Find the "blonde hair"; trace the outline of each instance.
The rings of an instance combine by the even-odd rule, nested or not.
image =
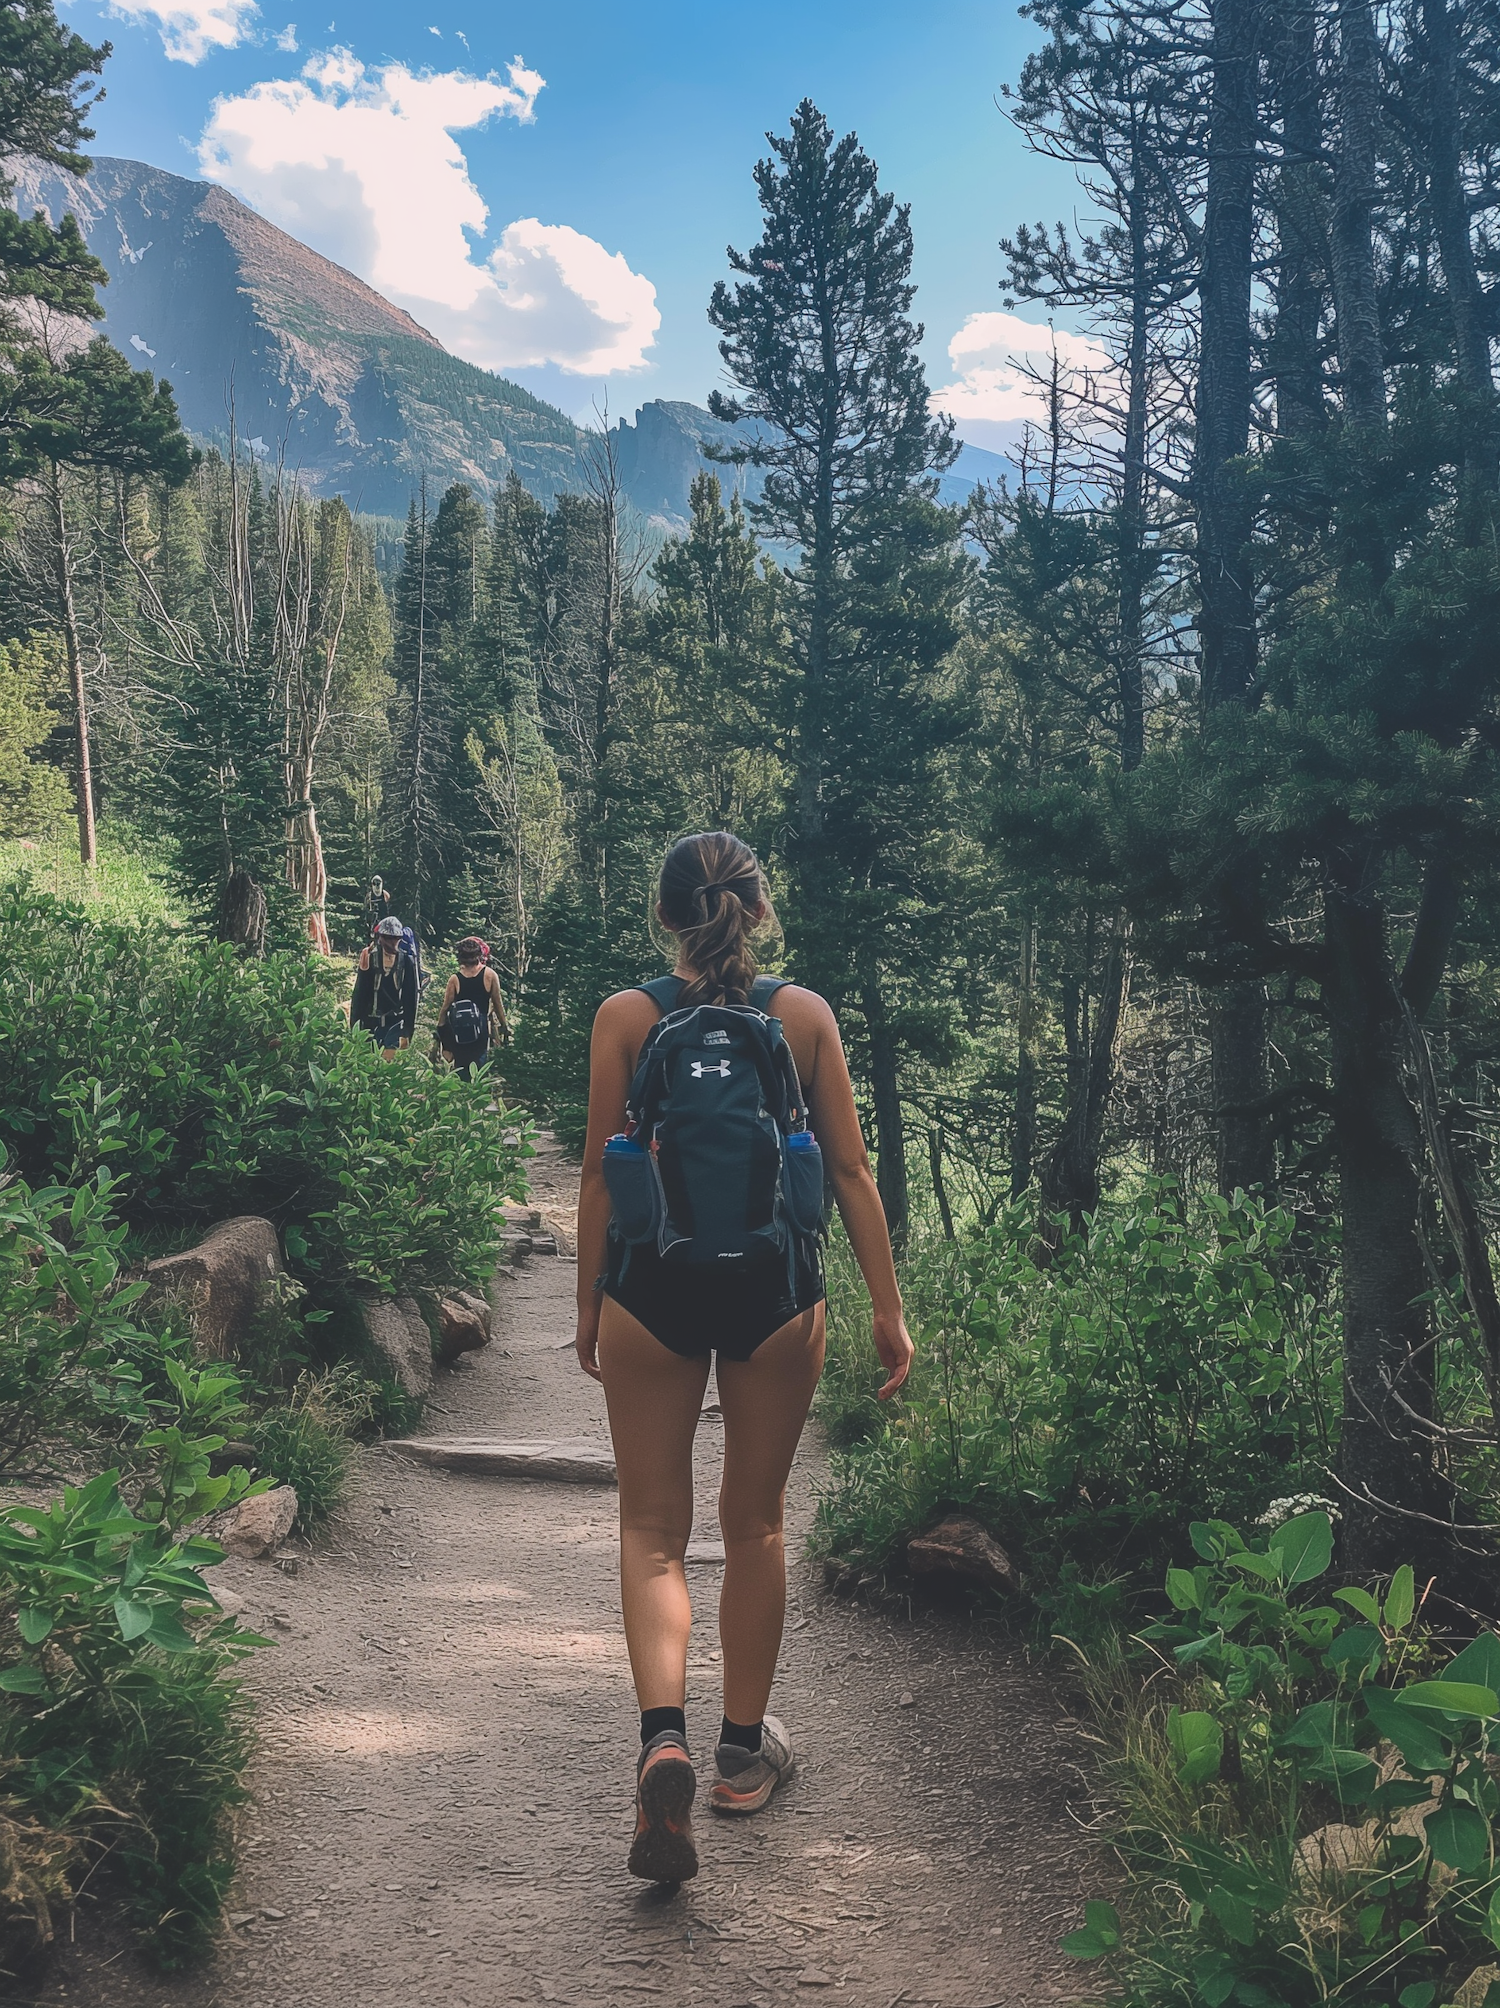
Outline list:
[[[693,971],[680,1004],[747,1004],[758,969],[752,938],[774,921],[761,867],[750,847],[731,833],[720,831],[688,835],[674,844],[663,863],[657,891],[661,915],[677,939],[681,961]]]

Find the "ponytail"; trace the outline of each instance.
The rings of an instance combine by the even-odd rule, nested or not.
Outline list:
[[[663,919],[678,939],[681,962],[693,971],[680,1000],[681,1005],[748,1003],[758,968],[751,940],[770,914],[761,868],[749,847],[729,832],[712,832],[685,837],[673,846],[662,867],[657,897]]]

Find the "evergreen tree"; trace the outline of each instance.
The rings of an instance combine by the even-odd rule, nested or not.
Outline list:
[[[798,972],[863,1019],[863,1054],[874,1106],[881,1194],[894,1232],[903,1231],[908,1202],[900,1076],[902,1052],[929,1041],[927,996],[937,981],[941,900],[926,867],[940,849],[943,816],[936,755],[960,724],[944,701],[939,670],[956,637],[962,570],[954,549],[957,519],[934,508],[934,473],[952,461],[951,425],[932,416],[912,305],[910,213],[878,188],[875,166],[852,134],[837,140],[818,107],[805,100],[755,171],[763,234],[750,251],[729,253],[738,282],[716,285],[709,311],[737,396],[710,400],[717,417],[756,423],[741,456],[766,470],[757,522],[801,551],[786,583],[787,626],[795,668],[784,727],[796,777],[792,940]]]

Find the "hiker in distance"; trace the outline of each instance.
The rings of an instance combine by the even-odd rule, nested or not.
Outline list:
[[[351,1022],[364,1027],[387,1061],[395,1059],[397,1052],[407,1050],[414,1032],[420,991],[417,961],[407,944],[401,920],[388,914],[377,925],[374,942],[361,952],[350,1008]]]
[[[719,1613],[725,1689],[711,1808],[728,1815],[757,1812],[793,1769],[790,1737],[767,1712],[785,1612],[784,1488],[824,1361],[824,1290],[821,1257],[824,1163],[873,1306],[873,1333],[891,1397],[905,1380],[912,1357],[885,1219],[863,1142],[838,1025],[822,997],[776,978],[757,978],[753,941],[774,922],[757,858],[737,837],[721,832],[686,836],[670,850],[659,877],[657,919],[676,940],[673,975],[609,997],[596,1014],[578,1233],[579,1308],[576,1347],[583,1370],[604,1384],[619,1481],[623,1620],[642,1723],[630,1872],[664,1884],[693,1877],[698,1865],[690,1818],[696,1785],[683,1714],[691,1614],[684,1563],[693,1517],[692,1447],[713,1354],[726,1441],[719,1511],[726,1557]]]
[[[489,944],[472,935],[460,941],[455,951],[459,972],[448,979],[438,1019],[438,1037],[455,1070],[469,1079],[489,1063],[492,1032],[499,1043],[506,1043],[510,1035],[498,976],[490,964]]]

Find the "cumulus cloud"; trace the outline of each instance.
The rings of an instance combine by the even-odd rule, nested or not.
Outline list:
[[[259,9],[255,0],[110,0],[110,13],[141,25],[156,24],[168,58],[197,65],[214,49],[231,49],[244,39]]]
[[[971,314],[947,346],[956,381],[932,393],[934,406],[952,415],[961,430],[976,424],[1004,426],[1014,431],[1027,422],[1046,422],[1045,397],[1027,370],[1049,371],[1054,347],[1066,372],[1102,372],[1110,362],[1104,350],[1084,336],[1029,323],[1012,313],[996,311]]]
[[[509,223],[489,253],[476,252],[470,236],[483,237],[490,217],[455,135],[499,116],[529,123],[545,80],[517,57],[504,80],[457,71],[415,73],[398,63],[368,68],[344,48],[310,60],[298,80],[260,82],[241,95],[216,101],[198,155],[205,176],[234,188],[277,224],[363,277],[465,358],[495,370],[553,364],[591,376],[639,367],[660,323],[653,285],[617,254],[569,227],[528,219]]]
[[[289,53],[295,53],[299,46],[296,33],[296,23],[288,23],[273,39],[278,50]]]

